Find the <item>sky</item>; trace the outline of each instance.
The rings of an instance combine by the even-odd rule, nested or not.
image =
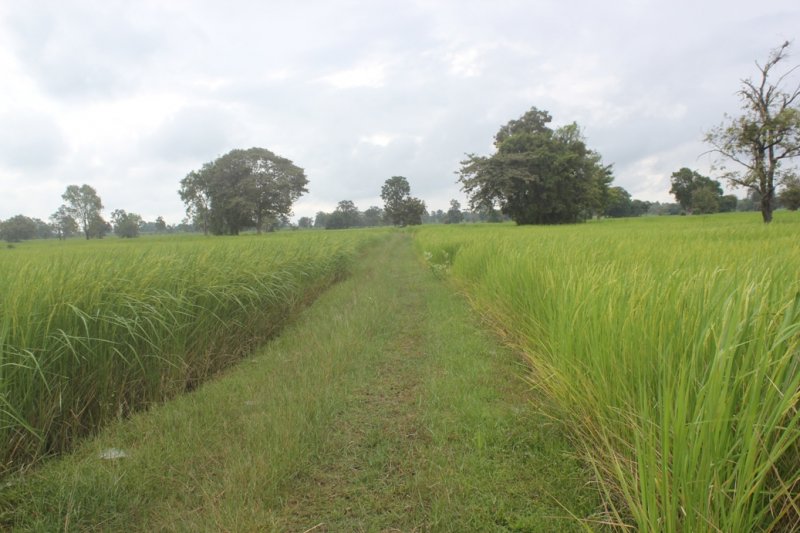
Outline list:
[[[417,1],[237,1],[0,0],[0,220],[21,214],[46,220],[62,203],[61,195],[69,184],[91,184],[103,200],[106,215],[116,208],[177,224],[186,214],[177,192],[183,176],[235,148],[264,147],[306,169],[309,192],[294,205],[295,218],[333,210],[340,200],[352,200],[361,209],[383,204],[379,196],[382,182],[395,175],[407,176],[413,195],[422,198],[430,209],[447,209],[451,198],[466,203],[456,175],[465,154],[491,155],[496,130],[534,106],[551,112],[554,126],[578,122],[589,145],[614,167],[615,183],[643,201],[675,201],[668,193],[670,174],[683,166],[714,176],[703,135],[741,107],[737,93],[742,79],[757,75],[755,63],[786,40],[795,40],[800,26],[800,1],[767,0],[757,4],[736,0],[622,0],[607,2],[569,0]],[[790,48],[790,64],[800,64],[800,41]]]

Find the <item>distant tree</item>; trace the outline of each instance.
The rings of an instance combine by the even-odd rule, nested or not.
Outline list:
[[[28,240],[36,238],[37,228],[37,223],[32,219],[21,214],[10,218],[0,223],[0,238],[8,242],[19,242],[23,240]]]
[[[738,198],[734,195],[724,195],[719,198],[719,212],[733,212],[737,210]]]
[[[604,216],[614,218],[627,217],[632,215],[632,202],[630,193],[622,187],[617,186],[609,188],[605,208],[603,214]]]
[[[353,202],[349,200],[344,200],[339,202],[335,210],[326,217],[325,229],[343,229],[360,226],[360,219],[361,215]]]
[[[799,67],[790,67],[783,73],[775,74],[774,69],[787,57],[788,41],[771,52],[763,66],[756,62],[759,77],[743,80],[739,94],[742,100],[742,115],[738,117],[726,117],[726,122],[711,130],[706,136],[706,140],[721,157],[719,164],[730,184],[756,191],[761,196],[760,206],[763,222],[771,223],[777,189],[792,169],[788,164],[792,158],[800,156],[800,84],[785,90],[783,85],[788,82],[788,76]],[[725,165],[731,161],[742,171],[729,171]],[[770,76],[774,74],[778,78],[773,82]]]
[[[444,219],[444,223],[449,224],[457,224],[462,222],[464,218],[460,203],[457,200],[453,199],[450,202],[450,207],[445,215]]]
[[[167,231],[167,225],[165,221],[162,216],[158,216],[154,224],[156,233],[162,233]]]
[[[298,221],[298,227],[302,229],[307,229],[312,227],[314,222],[310,217],[301,217]]]
[[[94,238],[101,239],[113,230],[112,226],[97,213],[89,222],[88,233],[89,238]]]
[[[402,226],[411,225],[418,225],[422,223],[422,218],[426,211],[424,201],[410,196],[410,186],[406,178],[401,176],[395,176],[386,180],[381,190],[381,198],[385,201],[384,210],[384,215],[391,224]]]
[[[369,227],[379,226],[383,224],[384,214],[382,209],[376,206],[372,206],[363,212],[362,217],[364,226]]]
[[[314,223],[314,227],[321,229],[325,228],[327,224],[327,220],[330,215],[322,211],[316,212]]]
[[[533,107],[519,119],[511,121],[500,129],[495,137],[496,153],[488,158],[471,154],[461,164],[459,181],[469,197],[471,210],[493,209],[498,205],[502,212],[519,224],[553,224],[579,222],[602,210],[607,188],[612,180],[611,167],[603,165],[599,154],[588,149],[576,122],[554,130],[547,126],[553,120],[548,112]]]
[[[720,196],[715,189],[705,186],[707,187],[700,187],[693,192],[692,196],[691,213],[706,214],[719,212],[721,194]]]
[[[77,222],[84,233],[87,240],[91,237],[102,237],[105,233],[100,230],[102,225],[101,222],[105,223],[100,214],[103,207],[101,200],[95,189],[85,183],[83,186],[72,185],[68,186],[62,198],[66,203],[62,206],[68,215],[69,215]]]
[[[797,211],[800,207],[800,177],[793,175],[784,180],[783,189],[779,195],[779,199],[782,206],[792,211]]]
[[[702,206],[704,210],[702,212],[707,213],[706,209],[716,206],[713,212],[719,211],[719,200],[722,196],[723,190],[719,182],[690,169],[684,167],[672,174],[670,191],[687,214],[691,214],[694,210],[696,205]],[[708,190],[717,196],[715,203],[710,200]],[[701,200],[695,201],[694,196],[701,190],[706,192],[701,193]]]
[[[78,225],[74,218],[68,213],[66,206],[62,205],[49,217],[50,222],[58,239],[63,240],[75,234],[79,229]]]
[[[247,150],[234,150],[205,165],[198,171],[190,172],[181,182],[180,196],[186,205],[188,215],[201,222],[203,228],[217,234],[237,234],[245,227],[255,227],[258,232],[275,227],[287,220],[294,202],[305,192],[308,181],[302,168],[296,166],[289,160],[262,148],[251,148]]]
[[[111,213],[114,234],[122,238],[135,238],[139,236],[140,225],[142,224],[142,219],[140,215],[133,213],[128,213],[124,210],[118,209]]]
[[[646,215],[649,211],[652,203],[648,201],[644,201],[637,199],[633,199],[631,202],[631,216],[637,217],[639,216]]]
[[[186,212],[187,216],[192,222],[196,226],[202,229],[203,233],[207,235],[209,231],[209,221],[211,208],[210,185],[210,164],[206,164],[203,168],[206,172],[200,171],[192,171],[184,178],[180,181],[181,186],[179,193],[181,199],[186,206]]]

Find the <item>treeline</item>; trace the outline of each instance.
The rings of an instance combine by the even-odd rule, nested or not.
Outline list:
[[[140,233],[169,233],[179,231],[191,231],[192,227],[184,223],[177,226],[169,226],[160,215],[155,221],[145,221],[140,215],[116,208],[111,214],[111,221],[106,221],[102,215],[103,204],[95,189],[85,183],[83,186],[69,185],[62,197],[64,203],[45,221],[20,214],[0,222],[0,239],[10,243],[19,242],[24,240],[57,238],[61,240],[80,235],[87,239],[96,238],[100,239],[111,233],[123,238],[131,238],[138,237]]]

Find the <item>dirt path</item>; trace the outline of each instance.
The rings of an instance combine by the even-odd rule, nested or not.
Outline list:
[[[408,239],[393,247],[391,265],[378,274],[393,294],[383,312],[389,315],[386,345],[369,378],[353,392],[349,406],[331,425],[325,454],[286,491],[291,495],[274,526],[281,531],[561,531],[580,529],[557,500],[586,516],[591,510],[592,494],[579,484],[585,474],[568,455],[569,446],[547,419],[532,414],[529,390],[520,378],[522,370],[515,355],[497,346],[496,341],[483,332],[468,305],[422,266]],[[567,487],[557,486],[567,480]]]

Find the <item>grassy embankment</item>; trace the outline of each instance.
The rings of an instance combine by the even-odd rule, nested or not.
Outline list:
[[[22,530],[266,531],[371,531],[397,529],[405,531],[569,531],[582,529],[566,509],[583,518],[597,510],[597,494],[585,484],[590,473],[579,466],[557,425],[530,410],[530,390],[520,377],[523,370],[516,356],[486,337],[467,304],[428,272],[413,252],[407,235],[394,233],[355,266],[353,276],[324,294],[276,339],[223,376],[151,411],[118,421],[73,453],[22,478],[1,492],[4,525]],[[103,461],[98,455],[110,447],[126,451],[127,458]]]
[[[236,361],[275,332],[295,310],[337,279],[345,276],[360,248],[378,235],[368,232],[337,235],[312,233],[231,239],[157,238],[128,241],[27,243],[0,252],[0,476],[31,464],[43,456],[58,453],[111,420],[194,388],[203,380]]]
[[[800,526],[800,414],[798,404],[800,385],[800,217],[795,213],[778,213],[772,225],[764,226],[755,214],[612,221],[575,226],[540,228],[482,226],[421,229],[417,234],[418,248],[431,254],[431,261],[463,286],[477,308],[526,353],[533,368],[530,381],[560,407],[559,417],[572,429],[604,490],[611,520],[647,531],[732,531],[791,530]]]

